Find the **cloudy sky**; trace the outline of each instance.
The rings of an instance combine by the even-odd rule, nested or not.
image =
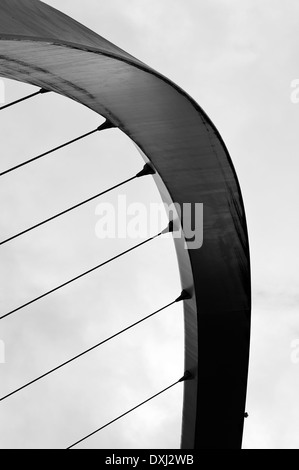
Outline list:
[[[243,448],[299,448],[299,365],[291,345],[299,337],[298,314],[298,249],[299,229],[297,203],[299,104],[291,101],[291,82],[299,76],[297,63],[297,22],[299,7],[297,0],[208,0],[109,0],[48,0],[48,4],[60,9],[176,82],[202,106],[214,122],[225,140],[238,174],[244,198],[250,237],[253,291],[252,336],[247,411]],[[183,326],[181,305],[175,305],[151,320],[2,403],[0,413],[0,440],[2,448],[21,447],[66,447],[124,411],[178,379],[183,373]],[[171,239],[158,239],[114,263],[3,321],[0,336],[5,345],[6,364],[0,364],[1,396],[176,298],[180,292],[179,273]],[[68,148],[41,161],[2,178],[0,190],[1,240],[136,173],[142,164],[139,154],[127,137],[116,130],[109,130]],[[97,201],[2,247],[0,257],[1,307],[3,313],[133,245],[135,240],[99,240],[95,234]],[[101,121],[100,117],[75,103],[54,94],[48,94],[1,113],[1,170],[95,128]],[[80,448],[179,448],[182,388],[178,386],[82,444]],[[118,193],[127,194],[128,201],[159,201],[159,196],[149,176],[122,188]],[[5,80],[5,98],[7,102],[34,91],[33,87]],[[105,201],[117,202],[117,192],[105,197]]]

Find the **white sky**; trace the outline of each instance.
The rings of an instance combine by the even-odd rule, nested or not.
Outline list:
[[[297,61],[297,23],[299,5],[297,1],[259,0],[129,0],[125,2],[118,0],[48,0],[48,4],[60,9],[176,82],[202,106],[217,126],[229,149],[238,174],[244,198],[250,237],[253,291],[252,336],[247,410],[250,416],[245,424],[243,448],[299,448],[299,407],[298,403],[299,365],[291,362],[291,342],[299,337],[298,316],[298,225],[297,207],[298,151],[297,132],[299,105],[291,102],[291,81],[299,76]],[[11,398],[1,405],[0,437],[1,447],[65,447],[179,378],[183,371],[182,306],[175,306],[150,321]],[[2,322],[0,337],[6,344],[6,364],[0,364],[1,396],[174,299],[180,292],[179,276],[172,241],[159,239],[88,277]],[[3,178],[0,190],[1,219],[0,226],[2,239],[136,173],[143,163],[129,140],[117,130],[109,130]],[[94,234],[96,202],[0,249],[1,313],[8,310],[123,250],[135,241],[99,241]],[[1,114],[1,170],[96,127],[102,121],[94,113],[61,97],[49,93]],[[85,442],[80,448],[170,448],[179,446],[182,388],[179,386]],[[149,177],[122,188],[130,200],[156,201],[160,198]],[[6,80],[6,101],[20,97],[34,88]],[[117,192],[104,199],[116,202]]]

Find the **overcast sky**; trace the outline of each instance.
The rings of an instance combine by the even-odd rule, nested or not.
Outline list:
[[[216,125],[228,147],[239,177],[245,204],[250,238],[253,292],[252,335],[247,409],[249,416],[245,423],[243,448],[299,448],[299,364],[291,361],[291,342],[299,338],[298,313],[298,249],[299,229],[297,203],[299,105],[291,101],[291,81],[299,77],[297,55],[299,6],[297,0],[208,0],[108,0],[48,0],[48,4],[60,9],[177,83],[201,105]],[[181,305],[176,305],[139,327],[9,399],[1,405],[0,434],[1,447],[65,447],[179,378],[183,371],[183,326]],[[176,298],[180,292],[179,274],[172,240],[158,239],[88,277],[2,321],[0,337],[6,345],[6,363],[1,365],[1,396]],[[0,190],[1,240],[136,173],[143,163],[130,140],[116,129],[98,134],[28,167],[2,178]],[[99,240],[95,235],[96,202],[0,248],[1,312],[5,312],[134,244],[132,240]],[[96,114],[60,96],[48,94],[1,113],[1,170],[95,128],[102,120]],[[178,386],[82,444],[81,448],[174,448],[180,445],[182,386]],[[159,196],[149,176],[122,188],[129,201],[159,201]],[[5,79],[7,102],[20,97],[35,88]],[[116,204],[117,192],[104,198]]]

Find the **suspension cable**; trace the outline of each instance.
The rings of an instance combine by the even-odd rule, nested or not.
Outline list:
[[[79,203],[48,218],[43,221],[28,228],[0,242],[0,246],[1,246],[43,225],[61,216],[90,202],[95,199],[100,197],[117,188],[128,183],[141,176],[148,174],[154,174],[155,172],[152,167],[148,164],[146,164],[143,170],[132,177],[121,182],[83,201]]]
[[[92,351],[150,318],[171,306],[177,302],[191,298],[190,294],[186,291],[182,291],[181,295],[176,299],[152,313],[137,321],[77,355],[59,365],[6,395],[0,398],[0,402],[8,398],[42,379]],[[161,232],[98,265],[41,295],[30,301],[0,317],[1,320],[26,307],[77,280],[130,252],[167,232],[173,232],[173,222],[170,222],[167,228]],[[69,208],[1,242],[0,246],[5,244],[57,218],[133,180],[142,176],[156,173],[150,165],[144,165],[143,170],[134,176]],[[110,121],[106,120],[102,125],[93,130],[56,147],[39,155],[29,159],[0,173],[0,177],[53,153],[63,148],[90,136],[99,131],[115,127]],[[165,392],[179,383],[192,378],[191,374],[187,371],[180,379],[165,388],[112,420],[69,446],[67,449],[71,449],[77,445],[145,404]],[[46,93],[50,91],[42,88],[40,90],[1,107],[1,111],[30,99],[38,95]]]
[[[0,111],[1,111],[8,108],[34,97],[40,94],[44,94],[50,92],[50,90],[47,90],[43,88],[42,87],[39,91],[35,92],[17,100],[0,107]]]
[[[76,360],[106,343],[143,322],[176,303],[183,300],[190,298],[190,295],[184,290],[179,297],[175,300],[162,307],[154,312],[139,320],[127,327],[121,330],[102,341],[91,347],[79,354],[64,362],[59,365],[22,386],[6,395],[0,398],[0,402],[6,399],[40,380],[53,373],[63,367]]]
[[[102,267],[119,258],[141,246],[160,236],[165,233],[173,231],[173,222],[170,222],[169,226],[166,229],[159,233],[130,248],[115,256],[96,266],[65,282],[41,295],[26,303],[1,316],[0,319],[1,320],[13,314],[43,298],[66,286],[79,279]]]
[[[91,197],[61,212],[56,214],[45,220],[28,228],[0,242],[0,246],[1,246],[37,228],[63,215],[90,202],[95,199],[121,186],[135,179],[136,175],[110,188]]]
[[[192,374],[188,371],[186,371],[183,377],[178,380],[170,385],[159,392],[155,394],[150,397],[124,413],[120,415],[116,418],[107,423],[96,430],[87,435],[74,443],[68,447],[66,449],[70,449],[74,447],[80,443],[107,427],[123,417],[127,415],[151,400],[165,392],[179,383],[193,378]]]
[[[78,137],[73,139],[43,153],[28,160],[27,160],[0,173],[0,177],[31,163],[43,157],[53,153],[80,140],[81,140],[99,131],[115,127],[110,121],[106,120],[104,123],[95,129]]]

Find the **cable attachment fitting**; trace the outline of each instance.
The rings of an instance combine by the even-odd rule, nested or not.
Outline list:
[[[193,379],[194,378],[193,374],[189,371],[188,370],[186,371],[185,372],[182,378],[178,380],[180,381],[177,382],[182,382]]]
[[[185,290],[183,290],[181,294],[175,301],[175,302],[179,302],[183,300],[188,300],[192,298],[191,294]]]
[[[137,178],[144,176],[149,175],[155,174],[156,172],[152,165],[148,163],[146,164],[145,164],[142,170],[138,173],[136,175]]]
[[[48,90],[44,88],[41,88],[39,92],[41,94],[49,93],[51,90]]]
[[[172,233],[174,230],[174,225],[173,221],[170,221],[168,225],[161,233],[161,235],[168,233]]]
[[[117,127],[112,123],[112,122],[107,119],[96,129],[99,131],[100,131],[108,129]]]

